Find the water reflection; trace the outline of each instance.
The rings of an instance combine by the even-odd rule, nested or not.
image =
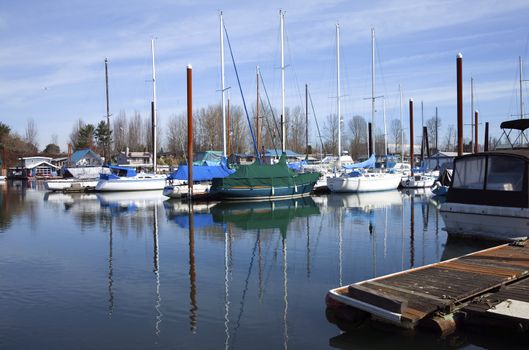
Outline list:
[[[296,218],[312,216],[320,213],[318,208],[311,197],[304,198],[274,201],[248,202],[221,202],[212,207],[210,211],[213,217],[213,221],[217,223],[229,223],[240,229],[246,230],[279,229],[281,234],[285,236],[287,232],[289,223]]]
[[[21,184],[0,186],[0,267],[3,290],[0,299],[3,309],[0,319],[0,348],[32,348],[23,339],[29,339],[36,328],[15,326],[39,323],[38,330],[46,348],[72,348],[86,330],[110,334],[104,339],[92,339],[88,347],[119,348],[125,344],[129,348],[172,348],[176,342],[183,348],[267,349],[274,348],[300,348],[425,347],[437,338],[400,338],[367,329],[343,335],[325,319],[322,295],[339,284],[347,284],[460,255],[484,247],[447,240],[435,203],[427,191],[409,191],[342,195],[334,194],[294,200],[252,203],[187,203],[166,200],[157,192],[96,194],[67,194],[42,192],[38,184],[25,187]],[[61,330],[61,345],[52,335]],[[74,320],[66,322],[62,309]],[[59,315],[49,322],[49,315]]]

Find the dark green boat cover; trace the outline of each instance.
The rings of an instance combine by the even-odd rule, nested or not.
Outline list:
[[[314,172],[297,174],[293,170],[289,169],[284,156],[282,156],[277,164],[270,165],[266,165],[255,163],[248,165],[242,165],[232,174],[224,178],[213,178],[212,188],[250,187],[263,186],[272,186],[276,187],[283,186],[290,186],[306,184],[312,182],[316,182],[321,174]]]

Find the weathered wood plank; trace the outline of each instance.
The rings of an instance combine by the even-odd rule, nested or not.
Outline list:
[[[379,291],[366,287],[357,284],[353,284],[348,287],[348,295],[356,299],[384,309],[392,312],[401,313],[405,310],[408,305],[408,301],[406,299],[387,293]]]

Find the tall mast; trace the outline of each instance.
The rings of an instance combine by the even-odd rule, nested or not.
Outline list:
[[[403,146],[404,139],[403,122],[402,103],[402,91],[400,83],[399,85],[400,105],[400,118],[401,138],[401,160],[403,163],[404,159],[404,144]]]
[[[155,66],[155,56],[154,37],[151,41],[152,61],[152,70],[153,92],[153,98],[152,119],[153,141],[153,172],[156,173],[157,169],[157,143],[156,134],[157,136],[156,127],[156,116],[157,112],[156,103],[156,89]]]
[[[309,85],[305,84],[305,131],[306,151],[306,159],[308,160],[309,153],[308,134],[308,86]]]
[[[371,28],[372,48],[372,68],[371,72],[372,74],[371,85],[372,89],[371,93],[372,111],[372,116],[371,120],[373,132],[376,133],[375,122],[374,123],[375,117],[375,98],[376,100],[375,93],[375,31],[373,27]],[[372,149],[374,153],[376,153],[375,148],[375,143],[374,141],[375,137],[373,137],[372,140],[373,144],[371,149]]]
[[[282,138],[281,142],[282,152],[286,152],[286,137],[285,114],[285,80],[284,73],[285,75],[284,54],[284,14],[281,9],[279,13],[280,14],[281,50],[281,128]]]
[[[519,81],[520,99],[520,118],[523,119],[524,117],[523,94],[522,91],[523,91],[522,87],[523,79],[523,67],[522,58],[523,57],[519,56],[519,73],[520,77]]]
[[[226,128],[226,122],[225,99],[225,87],[224,64],[224,28],[222,10],[220,13],[220,49],[221,71],[221,96],[222,94],[221,103],[222,114],[223,136],[223,156],[226,157],[227,155],[227,151]]]
[[[109,135],[108,134],[109,138],[106,151],[107,155],[107,160],[106,158],[107,163],[110,163],[110,122],[109,101],[109,95],[108,74],[108,61],[106,57],[105,59],[105,78],[106,98],[106,111],[107,127]]]
[[[259,83],[259,77],[260,73],[259,66],[256,66],[256,93],[257,97],[256,106],[256,134],[257,148],[259,153],[261,150],[261,136],[259,118],[260,120],[260,104]]]
[[[471,88],[471,104],[470,123],[470,132],[472,143],[472,147],[474,147],[474,142],[478,140],[474,140],[474,135],[473,130],[474,124],[473,126],[474,118],[474,93],[473,82],[473,78],[471,75],[471,82],[470,80]]]
[[[386,116],[386,108],[385,97],[383,100],[383,114],[384,132],[384,155],[387,156],[387,135]]]
[[[336,52],[337,74],[337,107],[338,129],[338,166],[341,166],[341,127],[341,110],[340,97],[341,93],[340,84],[340,28],[338,22],[336,25]]]

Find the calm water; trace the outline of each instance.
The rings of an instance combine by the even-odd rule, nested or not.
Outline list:
[[[418,348],[432,347],[461,349],[499,347],[505,343],[466,334],[440,339],[429,335],[396,333],[374,325],[368,325],[351,334],[343,334],[325,319],[324,293],[334,287],[438,261],[482,248],[447,240],[441,217],[429,194],[392,192],[358,195],[329,195],[291,201],[250,204],[198,204],[190,216],[187,205],[167,200],[159,193],[71,194],[45,193],[40,183],[7,183],[0,186],[0,349],[233,349]]]

